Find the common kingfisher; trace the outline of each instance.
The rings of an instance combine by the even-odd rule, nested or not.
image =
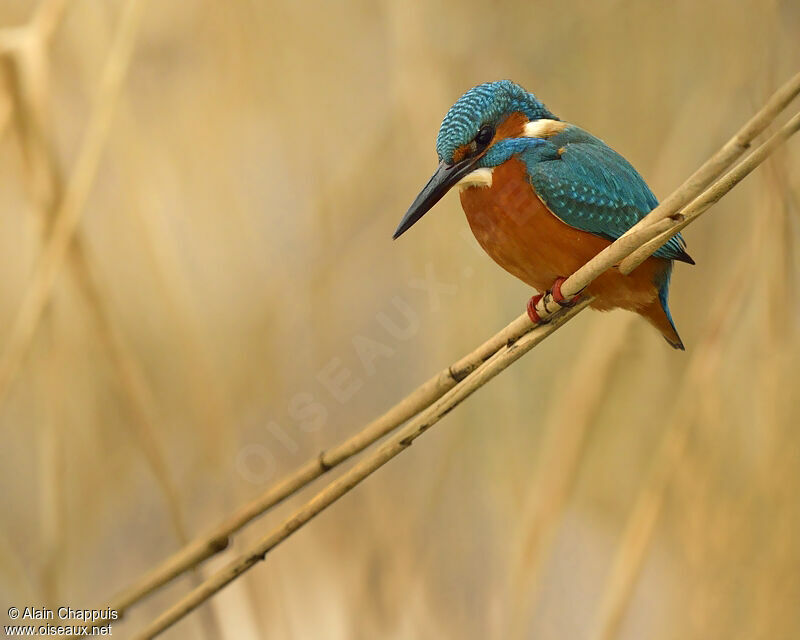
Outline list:
[[[565,279],[650,212],[659,203],[645,182],[631,164],[601,140],[553,115],[534,95],[509,80],[481,84],[467,91],[446,113],[435,143],[440,165],[402,219],[393,237],[398,238],[432,208],[453,186],[459,186],[461,203],[474,236],[490,257],[504,269],[541,293],[549,289],[554,300],[566,306],[575,301],[565,300],[559,290]],[[622,308],[639,313],[658,329],[673,348],[684,349],[668,307],[668,292],[674,259],[694,265],[680,234],[672,237],[629,275],[623,275],[615,266],[597,278],[585,291],[593,297],[591,307],[600,310]],[[528,304],[528,314],[536,323],[535,295]]]

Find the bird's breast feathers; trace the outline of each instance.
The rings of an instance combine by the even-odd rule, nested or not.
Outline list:
[[[515,173],[514,181],[522,185],[527,182],[552,215],[573,228],[611,240],[618,238],[639,221],[657,205],[657,200],[643,179],[630,163],[599,139],[573,125],[554,119],[542,119],[525,123],[517,135],[537,139],[541,142],[512,157],[508,162],[522,161],[525,171]],[[459,184],[461,191],[492,186],[499,167],[477,169],[463,178]],[[678,234],[656,252],[657,257],[691,261],[684,249],[683,239]]]

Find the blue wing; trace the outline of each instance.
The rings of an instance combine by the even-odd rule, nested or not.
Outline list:
[[[655,207],[659,203],[641,176],[625,159],[600,140],[575,126],[568,126],[565,130],[549,138],[548,142],[561,151],[557,159],[537,153],[522,154],[533,187],[551,211],[561,220],[572,227],[613,240],[617,239]],[[668,241],[653,254],[658,257],[694,263],[684,250],[685,242],[679,233]]]

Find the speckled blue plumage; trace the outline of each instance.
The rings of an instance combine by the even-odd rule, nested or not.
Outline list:
[[[404,216],[394,238],[415,223],[452,185],[462,185],[461,201],[475,237],[498,264],[533,287],[543,291],[550,279],[565,276],[605,246],[598,238],[614,242],[658,205],[657,200],[639,173],[626,160],[598,138],[557,118],[533,95],[509,80],[479,85],[468,91],[447,111],[435,143],[441,165]],[[586,289],[596,298],[591,305],[599,309],[624,308],[641,314],[659,329],[672,347],[684,349],[668,308],[669,285],[674,259],[694,263],[685,251],[683,239],[678,234],[656,250],[653,256],[627,278],[614,269],[602,275]],[[653,294],[657,294],[658,305],[654,305]]]
[[[577,229],[615,240],[654,208],[658,202],[639,173],[621,156],[599,139],[570,124],[565,130],[547,139],[521,138],[501,140],[482,157],[476,166],[483,167],[497,166],[516,154],[525,161],[533,187],[552,212],[563,221]],[[447,112],[440,128],[436,145],[439,159],[451,164],[456,149],[471,142],[480,128],[487,123],[496,126],[512,112],[523,112],[530,121],[541,119],[558,119],[531,93],[509,80],[480,84],[466,92]],[[684,250],[685,243],[680,235],[676,235],[654,253],[657,257],[690,261]]]
[[[563,221],[573,227],[613,240],[617,239],[655,207],[658,201],[637,171],[621,156],[600,140],[575,126],[570,126],[547,140],[550,151],[560,151],[557,158],[543,156],[544,150],[538,147],[520,155],[526,164],[531,184],[550,210]],[[681,235],[676,235],[653,254],[658,257],[669,259],[685,259],[684,244]]]
[[[509,80],[481,84],[469,90],[449,109],[444,118],[437,139],[436,146],[439,159],[452,163],[454,153],[457,147],[470,141],[482,125],[495,123],[504,115],[514,112],[524,112],[530,121],[543,118],[557,119],[534,95]]]

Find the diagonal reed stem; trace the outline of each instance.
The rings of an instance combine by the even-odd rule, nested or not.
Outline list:
[[[132,606],[189,569],[227,548],[230,537],[250,522],[344,461],[357,454],[439,399],[507,343],[520,337],[531,326],[526,316],[521,316],[468,355],[432,377],[382,415],[351,437],[307,462],[283,478],[254,500],[241,508],[210,532],[194,540],[128,587],[110,605],[121,615]],[[638,247],[643,238],[650,240],[662,231],[669,232],[676,223],[670,218],[687,202],[698,196],[707,185],[735,162],[750,145],[754,138],[761,133],[800,92],[800,72],[773,94],[759,111],[732,138],[673,193],[662,202],[645,220],[656,214],[660,220],[660,226],[637,224],[624,238],[617,241],[565,282],[561,291],[578,273],[599,273],[597,263],[606,264],[603,271],[624,259],[627,254],[620,246]],[[559,309],[545,295],[542,300],[550,306],[550,310],[539,309],[542,318]],[[576,293],[587,285],[579,282],[580,286],[570,290]],[[609,261],[609,250],[614,252]]]
[[[156,619],[134,638],[141,640],[155,637],[187,615],[224,587],[265,558],[269,551],[391,459],[403,451],[418,437],[479,388],[589,305],[591,299],[585,298],[573,308],[565,310],[551,301],[551,296],[542,296],[542,311],[549,320],[548,324],[532,327],[524,314],[500,333],[507,333],[513,327],[522,329],[523,335],[515,341],[510,341],[484,363],[427,407],[414,419],[375,451],[326,487],[266,536],[241,555],[233,560]],[[579,293],[596,278],[660,234],[670,237],[699,216],[727,193],[772,152],[800,128],[799,113],[735,168],[693,200],[705,185],[684,184],[668,199],[678,202],[692,200],[682,216],[672,217],[677,211],[663,213],[656,222],[640,226],[616,241],[577,271],[562,286],[562,293],[572,280],[567,296]],[[754,130],[750,121],[743,130]],[[757,134],[767,126],[768,122],[753,134]],[[800,73],[791,81],[800,80]]]
[[[771,96],[760,110],[722,147],[685,181],[675,193],[664,200],[646,218],[657,219],[670,216],[689,201],[675,195],[684,188],[701,190],[725,171],[750,148],[751,142],[772,123],[776,116],[784,110],[800,92],[800,73],[797,73]],[[623,260],[621,267],[622,273],[629,273],[645,259],[635,254]]]
[[[762,162],[781,144],[800,129],[800,111],[744,160],[724,175],[716,184],[723,183],[730,183],[732,187],[744,178],[757,166]],[[678,232],[692,221],[704,213],[721,198],[724,193],[709,189],[684,209],[683,218],[676,223],[675,228]],[[667,240],[668,236],[662,233],[635,251],[624,260],[620,266],[620,270],[627,274],[634,269],[645,260]]]
[[[257,498],[239,509],[208,534],[191,542],[117,596],[110,606],[121,614],[131,606],[165,584],[203,561],[227,548],[230,536],[259,516],[331,469],[357,454],[405,422],[440,398],[506,344],[516,339],[532,326],[526,316],[521,316],[469,354],[433,376],[385,413],[371,422],[362,430],[330,449],[323,451],[272,486]]]
[[[720,293],[711,312],[706,332],[689,362],[683,383],[675,398],[672,411],[662,431],[661,440],[622,533],[596,615],[591,636],[592,640],[613,640],[617,635],[641,572],[664,504],[666,490],[695,423],[697,408],[691,401],[697,391],[718,368],[724,335],[735,328],[735,321],[749,299],[746,285],[751,270],[754,251],[750,250],[741,255],[739,262],[734,266],[726,285]]]
[[[635,319],[634,314],[621,314],[604,322],[594,322],[582,339],[581,356],[573,361],[571,368],[561,373],[561,380],[556,383],[557,395],[550,403],[540,423],[542,435],[535,471],[529,482],[530,495],[519,516],[522,534],[517,551],[511,561],[512,577],[508,603],[510,607],[510,625],[502,637],[515,640],[527,637],[527,624],[534,613],[548,551],[552,548],[576,482],[585,448],[613,377],[609,374],[623,351]]]
[[[133,52],[144,4],[144,0],[128,0],[124,7],[115,36],[104,67],[97,99],[89,120],[80,151],[55,218],[50,236],[36,265],[35,272],[18,311],[9,337],[0,357],[0,402],[3,400],[29,352],[43,313],[49,302],[56,279],[64,262],[77,228],[99,166],[105,142],[112,123],[114,111]]]
[[[406,449],[421,435],[470,395],[588,306],[591,300],[587,298],[554,318],[551,323],[534,326],[528,321],[528,332],[514,342],[504,346],[485,363],[423,411],[376,450],[334,481],[241,556],[232,561],[191,592],[176,605],[160,616],[140,634],[134,636],[137,640],[154,637],[171,626],[264,558],[268,552],[387,462]],[[518,320],[528,319],[523,314]]]

